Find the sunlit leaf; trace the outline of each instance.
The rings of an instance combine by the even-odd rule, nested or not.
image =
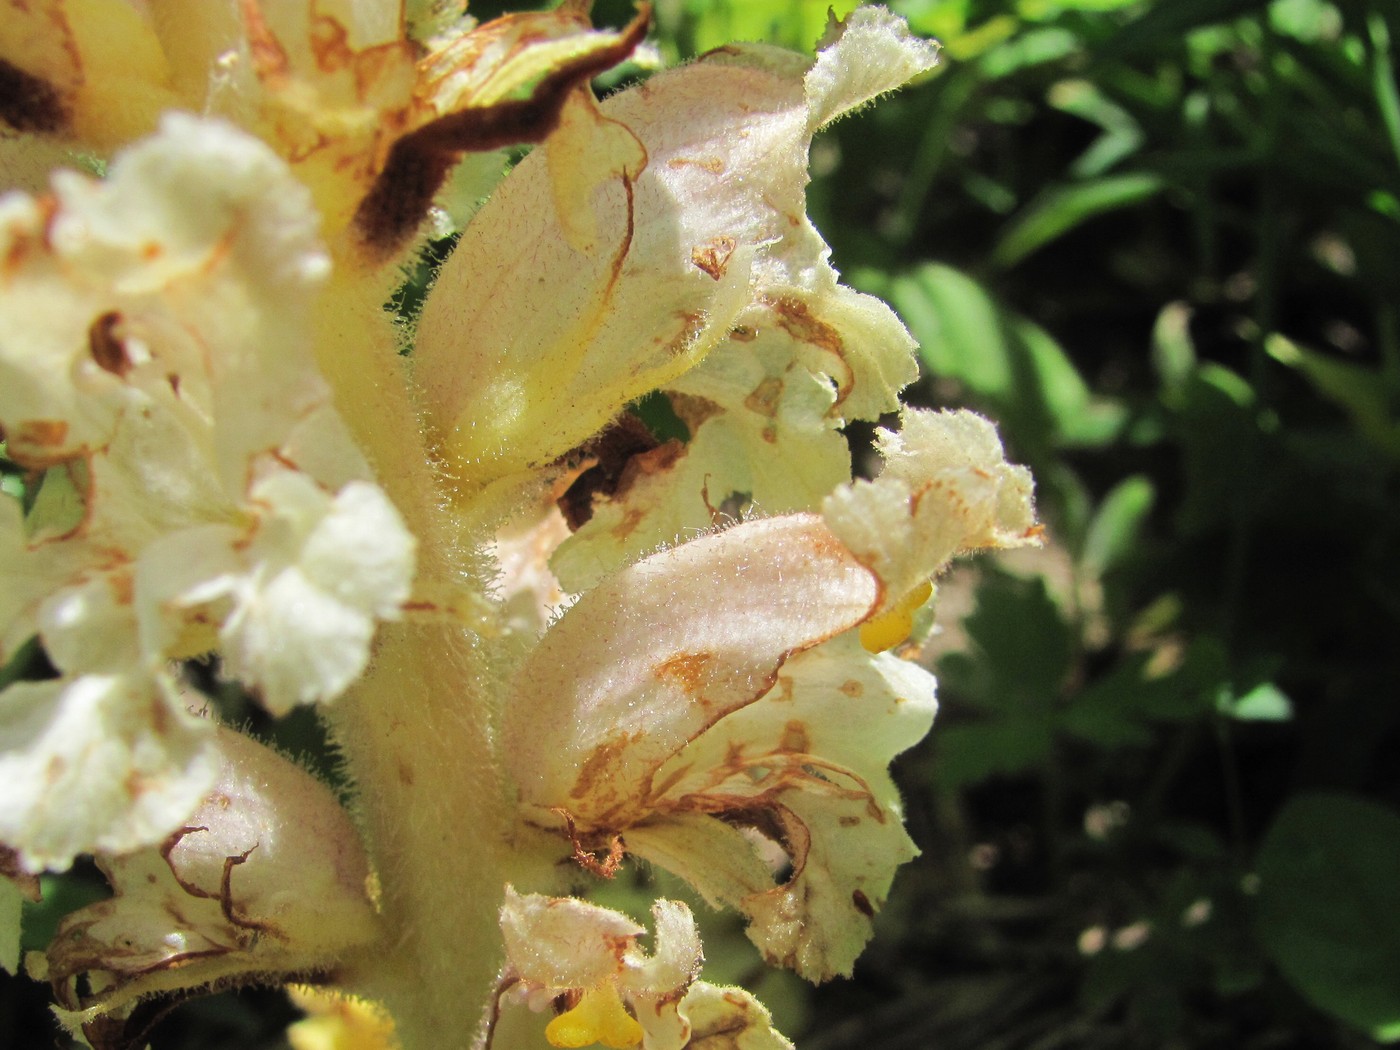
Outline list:
[[[1117,484],[1103,499],[1087,533],[1081,557],[1081,565],[1086,573],[1097,578],[1126,560],[1133,552],[1139,540],[1141,529],[1155,502],[1156,494],[1152,481],[1144,475],[1134,475]]]
[[[991,255],[992,263],[1003,268],[1010,267],[1087,221],[1103,214],[1140,203],[1154,196],[1166,187],[1164,179],[1152,173],[1139,172],[1121,174],[1053,187],[1033,202],[1011,222],[993,249]]]
[[[936,378],[957,380],[973,399],[1013,422],[1007,429],[1018,446],[1033,448],[1047,444],[1095,444],[1110,438],[1121,421],[1121,409],[1095,400],[1066,353],[1048,332],[1007,310],[976,280],[950,267],[932,263],[895,279],[885,290],[919,342],[925,367]]]
[[[1283,722],[1292,718],[1293,706],[1289,698],[1274,684],[1266,682],[1255,686],[1240,697],[1226,693],[1218,702],[1219,709],[1229,717],[1241,721]]]
[[[1396,411],[1397,398],[1376,371],[1354,362],[1338,359],[1301,347],[1280,335],[1272,335],[1266,343],[1267,352],[1277,361],[1303,373],[1321,395],[1343,409],[1366,438],[1392,458],[1400,460],[1400,412]]]

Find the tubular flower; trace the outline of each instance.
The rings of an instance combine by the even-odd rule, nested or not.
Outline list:
[[[900,823],[900,804],[885,768],[894,755],[923,737],[934,715],[934,680],[912,662],[867,651],[856,630],[899,607],[914,578],[926,581],[960,550],[1028,541],[1032,536],[1028,473],[1005,464],[990,425],[972,415],[910,412],[902,435],[885,434],[886,472],[878,481],[840,488],[826,500],[822,513],[757,519],[650,556],[608,578],[584,595],[552,626],[518,672],[503,726],[507,760],[532,820],[594,843],[620,835],[628,849],[686,877],[709,901],[737,906],[751,919],[749,935],[768,957],[818,981],[849,970],[887,893],[896,867],[916,853]],[[773,840],[786,851],[794,872],[779,886],[753,846],[755,835]]]
[[[136,1048],[171,1001],[237,982],[309,981],[333,997],[295,1037],[309,1045],[467,1046],[474,1031],[495,1050],[536,1045],[768,1050],[789,1046],[752,996],[700,981],[700,938],[684,904],[657,901],[652,952],[633,920],[567,895],[571,877],[611,873],[631,854],[674,871],[712,905],[737,908],[764,957],[818,981],[851,970],[900,864],[914,855],[888,762],[927,733],[935,711],[933,678],[899,654],[936,576],[957,553],[1036,542],[1029,474],[1007,463],[992,425],[970,414],[901,411],[898,392],[916,376],[911,337],[886,305],[843,286],[804,210],[808,147],[821,127],[934,66],[938,50],[876,6],[833,22],[814,60],[761,46],[730,46],[598,102],[588,80],[627,57],[646,34],[647,5],[621,30],[594,29],[584,0],[480,24],[436,0],[0,0],[0,435],[25,499],[0,496],[0,660],[36,639],[54,673],[4,681],[0,699],[0,967],[16,967],[20,910],[38,875],[92,853],[115,895],[67,917],[49,950],[24,965],[53,984],[61,1017],[101,1050]],[[224,724],[191,690],[190,660],[208,660],[273,715],[314,705],[343,760],[349,806],[293,764]],[[502,166],[493,150],[535,143],[466,226],[411,329],[383,307],[426,238],[457,223],[470,174]],[[853,483],[843,426],[898,413],[879,478]],[[640,399],[671,409],[686,436],[663,441],[634,409]]]
[[[646,1050],[702,1050],[712,1044],[712,1033],[722,1030],[727,1045],[756,1050],[779,1050],[792,1045],[772,1030],[766,1010],[739,990],[721,990],[697,980],[702,961],[700,941],[689,909],[680,902],[659,899],[652,908],[655,931],[653,954],[643,954],[636,942],[647,931],[620,913],[573,899],[519,894],[508,886],[500,914],[507,961],[502,988],[537,1011],[553,1005],[561,1009],[545,1028],[545,1039],[553,1047],[574,1048],[600,1043],[615,1050],[641,1045]]]
[[[59,1000],[75,1021],[96,1023],[95,1032],[104,1032],[101,1016],[128,1007],[153,994],[213,985],[227,977],[313,975],[349,948],[368,942],[376,932],[374,912],[366,893],[367,863],[342,808],[329,790],[291,762],[239,734],[220,729],[215,746],[220,761],[214,788],[183,825],[171,832],[158,850],[104,858],[100,863],[116,895],[66,916],[57,933],[46,966]]]

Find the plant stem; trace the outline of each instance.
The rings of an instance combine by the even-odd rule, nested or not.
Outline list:
[[[444,616],[431,622],[391,624],[381,628],[370,671],[350,692],[323,712],[356,793],[356,814],[378,882],[385,943],[347,965],[343,980],[349,989],[381,1001],[393,1016],[403,1050],[469,1047],[502,962],[497,916],[503,890],[511,814],[502,771],[493,750],[491,732],[499,678],[486,647],[470,629]],[[391,318],[382,308],[398,275],[389,273],[379,285],[353,273],[354,258],[346,259],[322,304],[320,366],[335,390],[336,404],[418,542],[418,592],[451,596],[467,609],[485,605],[484,576],[449,513],[424,442]]]

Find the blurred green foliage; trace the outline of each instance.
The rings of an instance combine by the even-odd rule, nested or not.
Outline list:
[[[1393,41],[1400,41],[1400,5],[1316,0],[1098,0],[912,0],[894,6],[944,42],[947,65],[928,82],[835,129],[815,159],[832,170],[813,185],[814,216],[851,279],[895,304],[921,343],[926,373],[913,400],[980,408],[998,421],[1015,455],[1034,468],[1051,542],[1039,558],[994,559],[943,582],[941,621],[953,629],[933,646],[945,710],[927,747],[902,761],[907,805],[925,855],[898,883],[897,915],[851,985],[819,997],[806,1047],[1364,1046],[1400,1040],[1400,773],[1400,662],[1392,654],[1400,605],[1400,108]]]
[[[947,62],[932,78],[827,132],[815,147],[811,209],[849,280],[892,301],[921,343],[925,372],[912,401],[976,407],[998,420],[1014,456],[1034,468],[1050,542],[1039,556],[989,560],[942,581],[936,659],[944,711],[929,743],[899,762],[909,823],[925,854],[902,874],[856,976],[813,993],[781,974],[759,989],[804,1050],[1107,1047],[1362,1047],[1400,1039],[1400,660],[1395,654],[1400,586],[1400,4],[1381,0],[893,0],[918,31],[941,39]],[[826,0],[656,0],[657,45],[668,61],[745,37],[808,49],[826,24]],[[227,996],[157,1035],[156,1047],[276,1045],[283,1008]],[[706,915],[706,944],[720,979],[755,977],[763,971],[733,926]],[[0,1032],[38,1015],[0,987]],[[68,885],[35,910],[36,929],[82,896]],[[606,899],[642,911],[647,894],[619,879]],[[314,725],[266,731],[315,754]],[[631,10],[627,0],[598,0],[596,20],[617,25]],[[6,469],[5,491],[35,499],[17,472]],[[472,2],[478,17],[531,5]],[[24,652],[25,674],[43,674],[42,653]]]

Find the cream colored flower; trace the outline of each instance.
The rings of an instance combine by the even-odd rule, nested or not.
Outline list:
[[[545,635],[517,673],[503,723],[506,755],[530,820],[570,836],[577,853],[619,843],[686,878],[710,901],[738,907],[750,918],[749,935],[769,959],[818,980],[849,972],[899,865],[917,852],[902,828],[900,801],[885,769],[891,759],[927,733],[934,714],[934,681],[921,667],[862,645],[857,631],[895,610],[915,579],[927,582],[959,551],[1034,541],[1028,473],[1006,464],[988,424],[967,413],[907,413],[903,435],[884,437],[890,465],[878,481],[843,488],[828,499],[826,516],[792,515],[750,521],[645,558],[587,591]],[[791,875],[778,883],[755,840],[777,844],[792,865]],[[879,547],[850,523],[878,520]]]
[[[114,1025],[121,1028],[137,1001],[230,980],[267,980],[321,974],[379,933],[368,893],[368,866],[348,817],[331,791],[290,761],[239,734],[221,728],[212,750],[218,759],[215,785],[182,825],[167,836],[159,849],[99,859],[115,895],[66,916],[48,954],[48,975],[71,1026],[83,1026],[90,1037]]]
[[[0,279],[0,415],[10,456],[31,467],[50,467],[26,520],[8,497],[0,511],[5,598],[0,599],[0,657],[35,633],[64,677],[52,682],[18,683],[0,693],[0,762],[17,786],[0,801],[0,840],[18,849],[28,868],[66,867],[80,851],[118,852],[157,842],[191,810],[210,785],[209,727],[178,703],[165,661],[222,649],[227,669],[261,693],[270,710],[335,698],[364,670],[375,623],[398,616],[412,577],[414,543],[336,415],[304,341],[312,298],[329,267],[306,192],[266,147],[227,126],[176,115],[155,135],[117,157],[105,181],[59,171],[50,199],[11,194],[0,200],[0,246],[9,262]]]
[[[552,1005],[564,1007],[546,1026],[545,1037],[553,1047],[574,1048],[598,1044],[618,1050],[640,1045],[645,1050],[701,1050],[714,1044],[711,1037],[717,1031],[745,1050],[790,1050],[791,1044],[773,1031],[766,1011],[740,989],[720,989],[697,980],[703,962],[700,941],[689,909],[682,903],[660,899],[651,908],[655,930],[653,951],[646,955],[636,943],[647,931],[620,913],[573,899],[519,893],[508,886],[500,917],[508,961],[503,983],[512,999],[522,999],[537,1011]]]

